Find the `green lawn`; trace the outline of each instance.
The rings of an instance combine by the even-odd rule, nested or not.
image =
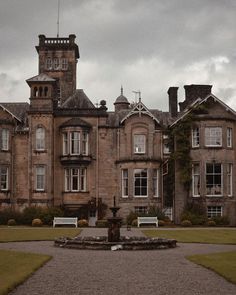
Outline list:
[[[194,229],[192,230],[143,230],[143,232],[146,236],[151,237],[161,237],[166,238],[175,239],[179,242],[190,243],[200,243],[223,244],[236,244],[236,230],[232,229]]]
[[[195,263],[205,267],[214,271],[229,281],[235,284],[236,284],[236,252],[226,252],[224,253],[216,253],[204,255],[196,255],[187,257],[189,260]]]
[[[53,240],[56,238],[63,236],[69,237],[73,237],[77,236],[80,232],[82,230],[75,228],[37,228],[31,227],[27,228],[15,227],[3,227],[1,228],[0,229],[0,242],[26,241],[32,241],[49,240]]]
[[[47,262],[51,257],[46,255],[42,255],[29,253],[17,252],[14,251],[0,250],[0,295],[5,295],[26,279],[35,271]]]

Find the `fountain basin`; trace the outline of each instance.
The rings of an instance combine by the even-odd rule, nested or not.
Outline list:
[[[101,236],[99,237],[82,237],[70,238],[62,237],[55,240],[54,246],[64,248],[76,249],[83,250],[83,249],[90,250],[109,250],[114,249],[114,246],[118,246],[117,249],[122,250],[151,250],[162,249],[175,248],[177,241],[173,239],[156,238],[136,237],[120,237],[120,240],[117,242],[109,242],[107,236]]]

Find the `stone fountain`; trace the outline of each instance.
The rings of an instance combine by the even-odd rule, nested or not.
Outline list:
[[[112,217],[107,217],[108,225],[108,236],[83,237],[79,237],[72,238],[62,237],[55,240],[54,245],[57,247],[76,249],[99,250],[153,250],[160,249],[175,248],[177,241],[173,239],[156,238],[136,237],[122,237],[120,234],[120,229],[122,222],[122,218],[117,216],[117,213],[121,207],[117,207],[115,198],[114,196],[113,207],[108,208],[112,211]]]

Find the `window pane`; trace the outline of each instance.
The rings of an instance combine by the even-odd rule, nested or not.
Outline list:
[[[123,169],[122,172],[122,197],[127,197],[128,195],[128,169]]]
[[[7,129],[2,129],[2,150],[8,150],[9,148],[9,130]]]
[[[8,188],[8,168],[3,166],[0,169],[0,173],[1,173],[0,177],[1,185],[0,183],[1,187],[1,190],[7,190]]]
[[[146,137],[147,136],[143,135],[137,134],[139,135],[134,135],[134,153],[145,153],[145,151]]]
[[[154,169],[153,172],[153,194],[156,198],[157,197],[159,196],[158,191],[158,169]]]
[[[227,164],[227,194],[228,196],[232,196],[233,195],[232,188],[232,164]]]
[[[195,147],[199,147],[200,139],[199,128],[197,127],[193,129],[192,130],[192,146]]]
[[[207,209],[207,214],[208,218],[212,218],[218,216],[222,216],[222,206],[208,206]]]
[[[36,167],[36,190],[44,190],[45,188],[45,167],[41,166],[40,167]]]
[[[222,144],[222,128],[220,127],[209,127],[205,128],[205,145],[208,146],[221,146]]]
[[[135,169],[134,172],[134,188],[135,196],[147,196],[147,169]]]
[[[39,150],[44,150],[45,148],[45,129],[41,127],[40,127],[36,129],[36,149]]]
[[[222,165],[218,163],[207,163],[206,166],[206,187],[207,195],[222,195]]]
[[[82,135],[82,153],[83,155],[87,155],[88,153],[88,134],[87,132],[83,132]]]
[[[200,196],[200,167],[199,163],[194,163],[193,165],[193,169],[192,173],[193,173],[192,179],[193,195],[194,196]]]
[[[71,132],[71,154],[79,154],[80,152],[80,133],[78,132]]]
[[[68,133],[63,133],[63,153],[64,155],[68,154]]]

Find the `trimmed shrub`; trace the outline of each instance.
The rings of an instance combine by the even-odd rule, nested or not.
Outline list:
[[[43,221],[42,223],[41,219],[37,218],[35,219],[33,219],[32,224],[33,227],[41,227],[43,225]]]
[[[78,226],[81,227],[88,227],[88,221],[85,219],[80,219],[78,222]]]
[[[102,227],[100,228],[107,227],[108,227],[108,223],[107,220],[97,220],[96,223],[96,227]]]
[[[63,217],[64,215],[64,211],[61,209],[57,207],[48,207],[50,208],[45,208],[41,209],[41,212],[39,216],[38,217],[42,220],[43,224],[50,225],[52,225],[54,217]]]
[[[187,220],[183,220],[181,223],[181,226],[185,227],[189,227],[193,225],[192,224],[191,221]]]
[[[158,220],[158,226],[164,226],[165,225],[165,221],[163,220]]]
[[[138,224],[137,219],[135,219],[133,220],[131,225],[134,227],[137,227]]]
[[[211,227],[216,226],[216,224],[214,220],[209,220],[207,223],[208,226],[213,226]]]
[[[213,217],[212,219],[216,224],[217,225],[224,226],[229,225],[229,220],[227,216],[215,216],[217,217]]]
[[[16,223],[15,219],[9,219],[7,223],[8,226],[12,226],[16,225]]]
[[[132,225],[133,220],[136,220],[139,215],[139,214],[132,211],[131,210],[129,214],[126,218],[126,222],[128,225]]]
[[[10,208],[7,208],[3,210],[0,213],[0,224],[5,225],[8,223],[8,220],[13,219],[17,222],[15,223],[20,223],[20,221],[21,213],[18,211],[16,211]]]
[[[33,220],[41,217],[41,216],[43,209],[41,207],[31,206],[32,207],[27,207],[23,210],[21,219],[21,223],[27,225],[31,225]]]

